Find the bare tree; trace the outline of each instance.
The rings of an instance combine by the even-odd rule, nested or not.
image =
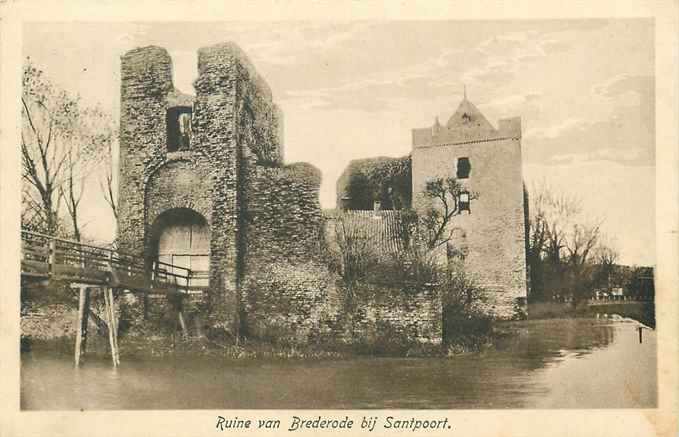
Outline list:
[[[541,249],[549,262],[556,266],[560,263],[562,256],[562,250],[566,248],[569,227],[582,210],[580,199],[572,195],[561,193],[555,193],[549,186],[544,186],[535,192],[533,208],[536,226],[536,242],[542,242]]]
[[[613,263],[617,254],[606,242],[601,230],[602,221],[598,219],[592,220],[583,213],[580,199],[575,196],[554,192],[548,185],[534,187],[531,199],[531,215],[529,221],[530,229],[528,239],[528,260],[531,278],[531,294],[536,298],[544,298],[550,295],[571,295],[577,300],[588,296],[599,281],[603,266],[601,263]]]
[[[78,179],[75,173],[75,167],[73,153],[70,149],[67,155],[67,171],[65,183],[59,187],[59,193],[65,204],[70,218],[73,229],[73,236],[76,241],[80,241],[81,235],[79,216],[79,208],[84,192],[84,176]]]
[[[613,266],[617,261],[619,254],[615,248],[613,247],[611,243],[606,243],[598,247],[595,254],[596,263],[603,266]]]
[[[68,117],[76,111],[76,102],[69,98],[65,92],[59,91],[43,77],[43,73],[28,62],[24,69],[23,79],[21,144],[23,179],[30,187],[24,190],[24,194],[30,199],[25,203],[35,208],[38,204],[41,210],[38,215],[44,218],[46,231],[50,233],[56,232],[59,188],[63,182],[68,155],[67,151],[72,137],[72,125]]]
[[[118,209],[117,204],[116,189],[114,185],[113,170],[112,148],[110,143],[105,155],[104,168],[102,173],[103,177],[99,182],[101,191],[105,200],[109,206],[116,221],[118,217]]]
[[[613,275],[619,255],[618,251],[614,247],[612,243],[608,241],[602,241],[595,250],[593,255],[595,264],[598,268],[594,282],[597,287],[602,287],[608,289],[610,285],[611,276]]]
[[[454,177],[428,180],[423,196],[431,202],[421,215],[412,210],[402,210],[398,216],[395,228],[398,242],[396,251],[389,254],[377,254],[377,242],[369,232],[362,231],[362,226],[353,226],[349,215],[343,215],[336,221],[335,232],[342,260],[343,276],[345,282],[352,283],[363,278],[369,274],[373,276],[384,276],[385,281],[433,283],[438,280],[441,262],[437,249],[449,243],[458,228],[453,226],[453,219],[462,212],[463,202],[470,202],[478,197],[477,193],[468,192]]]
[[[448,243],[451,239],[456,228],[450,226],[452,222],[453,217],[460,214],[461,195],[464,193],[468,198],[469,202],[478,198],[478,194],[473,192],[467,192],[457,180],[454,176],[447,178],[440,178],[428,181],[424,193],[425,197],[436,202],[428,208],[423,214],[421,218],[422,223],[427,234],[426,240],[426,244],[429,249],[434,249]]]
[[[602,224],[599,222],[592,225],[576,223],[572,225],[570,230],[565,239],[566,258],[570,265],[577,269],[581,269],[584,266],[591,260],[591,256],[598,243],[601,236],[600,228]]]
[[[81,225],[78,212],[86,185],[85,179],[89,176],[95,165],[99,163],[104,146],[110,142],[113,136],[112,124],[108,115],[99,109],[84,107],[79,96],[74,96],[54,85],[29,59],[24,67],[23,79],[21,149],[22,156],[23,200],[22,224],[26,226],[40,219],[44,221],[44,231],[54,235],[58,230],[60,204],[65,204],[75,239],[81,239]]]

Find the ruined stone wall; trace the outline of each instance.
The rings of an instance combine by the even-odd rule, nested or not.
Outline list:
[[[279,112],[272,100],[271,91],[259,76],[246,56],[234,43],[223,43],[199,50],[198,63],[199,76],[195,83],[197,93],[194,109],[194,136],[209,160],[209,165],[216,170],[216,181],[213,192],[211,260],[211,274],[210,287],[227,289],[225,306],[241,313],[240,283],[245,269],[244,261],[247,246],[246,223],[249,206],[246,193],[249,179],[249,166],[253,161],[276,165],[280,163],[282,152],[282,140],[278,134],[281,130]]]
[[[260,268],[246,275],[244,288],[247,292],[245,306],[246,307],[243,334],[249,338],[285,344],[303,344],[311,342],[320,337],[322,331],[330,329],[327,325],[333,318],[337,308],[337,293],[336,278],[324,264],[310,261],[292,263],[282,260]]]
[[[244,215],[244,289],[243,303],[247,320],[247,330],[251,335],[262,338],[270,338],[276,334],[282,339],[300,341],[310,335],[313,329],[318,329],[321,316],[328,301],[328,290],[333,287],[328,268],[319,257],[322,241],[323,219],[318,196],[321,178],[320,171],[308,164],[298,163],[280,167],[269,167],[254,165],[248,166],[247,187],[245,193],[247,208]]]
[[[222,44],[199,49],[198,54],[198,77],[194,83],[196,97],[194,102],[193,125],[192,150],[204,156],[212,170],[210,175],[215,182],[211,192],[212,202],[210,237],[210,291],[219,297],[216,302],[229,329],[236,331],[239,298],[238,288],[237,254],[239,226],[239,168],[240,152],[236,133],[237,111],[237,90],[240,78],[237,73],[238,55],[232,44]]]
[[[210,169],[203,160],[195,161],[190,158],[165,161],[154,173],[150,175],[146,184],[145,202],[146,214],[146,222],[149,226],[153,225],[162,213],[175,208],[188,208],[194,210],[204,217],[210,226],[212,216],[212,200],[209,194],[212,190],[212,180],[203,176],[210,174]]]
[[[324,220],[319,203],[320,171],[308,164],[283,165],[282,118],[267,85],[257,74],[246,56],[235,45],[226,43],[200,49],[198,53],[198,74],[195,99],[173,88],[171,59],[163,48],[151,47],[132,50],[122,57],[119,219],[119,233],[122,249],[137,253],[153,254],[155,224],[163,213],[175,208],[189,208],[202,215],[210,227],[210,279],[207,305],[220,326],[232,332],[244,327],[246,335],[280,341],[303,342],[328,334],[339,335],[346,331],[338,318],[342,310],[336,275],[322,258],[324,242]],[[356,317],[352,319],[362,338],[407,334],[418,342],[440,342],[440,303],[425,294],[391,294],[387,298],[376,292],[365,295]],[[166,113],[169,107],[193,105],[190,150],[167,152]],[[383,182],[394,184],[393,165],[388,165],[374,174]],[[405,157],[392,163],[403,164]]]
[[[464,268],[487,292],[480,308],[488,314],[501,318],[515,317],[526,297],[526,272],[524,202],[521,161],[520,138],[509,138],[425,147],[415,147],[412,154],[413,172],[413,195],[416,208],[421,210],[427,204],[421,194],[425,188],[426,181],[433,178],[454,176],[458,157],[468,157],[471,164],[470,178],[459,181],[471,191],[478,193],[478,199],[471,201],[471,213],[464,212],[454,217],[452,226],[462,229],[454,234],[453,244],[465,253]]]
[[[151,46],[128,51],[121,59],[121,94],[119,170],[118,215],[118,231],[119,243],[122,250],[139,255],[144,253],[145,225],[144,204],[145,180],[151,169],[158,166],[165,159],[166,133],[165,123],[166,109],[166,97],[173,89],[171,60],[166,50],[155,46]]]
[[[282,165],[283,159],[283,126],[282,113],[278,107],[273,101],[271,90],[264,80],[260,77],[244,53],[236,45],[231,45],[230,49],[238,59],[234,72],[238,79],[238,85],[236,91],[237,104],[236,108],[238,116],[236,133],[238,142],[245,158],[252,157],[257,164],[272,166]]]
[[[341,324],[345,341],[372,346],[396,345],[401,344],[407,347],[418,344],[440,345],[442,340],[442,312],[440,296],[434,289],[402,289],[361,283],[352,294],[354,301],[340,318],[344,319]]]
[[[313,259],[317,251],[324,220],[319,201],[319,190],[321,179],[320,171],[311,165],[303,162],[280,167],[267,167],[255,165],[251,166],[248,173],[247,210],[245,214],[247,250],[246,255],[246,272],[256,269],[259,263],[286,260],[292,262]]]

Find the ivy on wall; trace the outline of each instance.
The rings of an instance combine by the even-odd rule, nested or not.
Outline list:
[[[372,210],[375,202],[380,202],[380,209],[387,210],[396,210],[405,209],[411,207],[412,189],[412,176],[410,155],[398,158],[381,157],[354,161],[349,165],[338,182],[338,206],[343,209],[354,210]]]

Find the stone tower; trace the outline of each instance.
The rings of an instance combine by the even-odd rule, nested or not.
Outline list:
[[[526,226],[524,213],[525,203],[523,188],[521,148],[521,121],[519,117],[499,120],[497,130],[465,96],[455,112],[443,126],[437,118],[431,127],[412,130],[412,170],[413,204],[416,209],[427,208],[427,200],[422,194],[429,179],[455,177],[468,193],[478,193],[478,198],[469,200],[463,192],[460,199],[461,213],[454,217],[452,225],[456,229],[447,252],[448,263],[461,263],[466,273],[476,280],[487,291],[483,305],[484,312],[500,318],[511,318],[521,314],[527,293],[525,238]]]
[[[243,274],[244,217],[246,182],[250,163],[266,163],[271,166],[279,164],[282,156],[281,131],[278,108],[272,101],[271,91],[258,75],[242,51],[231,42],[200,49],[198,53],[198,77],[195,82],[196,96],[184,95],[174,88],[172,80],[172,60],[165,49],[153,46],[131,50],[121,57],[121,90],[118,233],[121,250],[144,256],[148,262],[155,259],[205,272],[209,277],[210,294],[221,298],[233,310],[226,317],[226,324],[237,324],[239,285]]]

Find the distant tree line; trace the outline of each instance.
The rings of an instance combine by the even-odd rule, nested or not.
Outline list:
[[[654,271],[652,267],[642,266],[637,266],[615,265],[611,273],[609,290],[616,289],[622,291],[623,295],[636,299],[653,300],[655,294],[654,281]]]
[[[588,216],[582,208],[581,200],[575,196],[554,192],[550,187],[543,185],[533,189],[531,194],[528,217],[529,229],[527,239],[527,259],[530,286],[529,299],[535,301],[559,299],[567,299],[576,302],[593,297],[597,291],[609,291],[616,286],[625,289],[632,294],[651,293],[648,284],[642,286],[641,282],[652,276],[648,274],[650,268],[624,268],[617,264],[618,253],[611,241],[601,231],[602,220]]]

